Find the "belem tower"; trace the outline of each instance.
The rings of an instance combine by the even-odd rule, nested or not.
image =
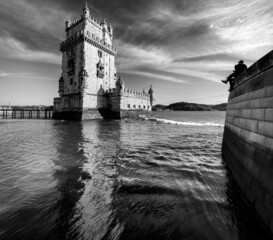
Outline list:
[[[134,117],[144,113],[151,112],[153,100],[153,91],[151,87],[147,93],[145,91],[139,92],[125,88],[124,80],[117,76],[117,70],[115,66],[115,56],[118,54],[116,48],[112,45],[113,33],[113,27],[104,20],[100,22],[91,16],[87,3],[84,8],[81,16],[71,23],[70,19],[66,21],[66,39],[60,45],[60,50],[62,53],[62,73],[59,82],[59,97],[54,99],[54,107],[53,118],[58,119],[65,119],[76,120],[96,118],[100,116],[107,119],[118,119],[126,117]]]

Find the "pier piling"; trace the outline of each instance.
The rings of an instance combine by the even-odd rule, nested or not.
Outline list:
[[[34,107],[19,107],[13,106],[15,107],[7,106],[3,106],[5,107],[0,106],[0,119],[46,119],[51,119],[52,117],[52,107],[44,107],[40,108]],[[34,116],[33,114],[34,111]]]

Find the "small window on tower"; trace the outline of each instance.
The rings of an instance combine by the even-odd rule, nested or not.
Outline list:
[[[102,51],[98,50],[98,55],[101,59],[102,55]]]
[[[71,77],[70,81],[70,85],[73,85],[73,79]]]
[[[127,107],[130,108],[130,104],[128,104]]]

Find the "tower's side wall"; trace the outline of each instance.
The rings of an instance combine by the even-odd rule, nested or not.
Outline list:
[[[56,119],[63,119],[80,120],[81,118],[82,112],[81,103],[80,94],[73,94],[75,95],[71,95],[63,96],[59,98],[54,98],[54,107],[53,118]]]
[[[99,109],[104,118],[112,119],[129,118],[136,118],[140,115],[150,115],[152,107],[150,101],[150,95],[145,93],[134,91],[127,89],[122,89],[120,92],[116,89],[112,89],[106,93],[104,100],[104,108]]]
[[[96,109],[105,107],[106,101],[103,96],[104,92],[110,89],[115,87],[116,77],[115,56],[94,45],[87,41],[84,41],[85,68],[88,74],[88,77],[86,77],[85,84],[86,86],[84,90],[83,101],[83,109]],[[91,21],[87,21],[85,28],[85,33],[88,37],[93,38],[97,38],[103,41],[103,27],[95,22]],[[103,64],[104,70],[103,68],[104,76],[102,77],[98,76],[98,66],[99,61]],[[109,38],[107,44],[113,45],[112,44]],[[106,31],[106,35],[108,34]]]
[[[222,151],[223,157],[231,171],[235,179],[243,193],[249,201],[265,226],[273,233],[273,138],[273,51],[265,56],[254,64],[236,79],[235,89],[230,94],[226,114]]]
[[[102,39],[103,35],[102,34],[102,28],[99,24],[99,23],[96,22],[91,20],[92,21],[88,20],[86,22],[85,28],[86,32],[90,32],[88,33],[93,34],[101,39]]]
[[[64,95],[70,94],[74,94],[79,92],[80,83],[79,78],[79,73],[81,69],[82,63],[82,56],[83,42],[81,42],[74,46],[73,45],[73,50],[75,57],[73,58],[75,62],[74,74],[70,75],[69,74],[69,69],[68,64],[69,58],[70,60],[69,53],[70,49],[67,49],[69,50],[63,52],[62,61],[62,74],[64,81]],[[72,80],[72,85],[71,83]]]
[[[130,90],[125,89],[125,91],[122,95],[121,100],[121,109],[124,110],[138,110],[151,111],[152,107],[150,101],[149,95],[133,91],[130,92]]]

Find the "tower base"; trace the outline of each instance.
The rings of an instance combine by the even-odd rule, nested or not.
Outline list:
[[[98,109],[88,109],[80,111],[71,111],[73,110],[65,111],[55,111],[54,110],[52,119],[64,120],[79,121],[83,120],[96,119],[102,119],[100,118],[109,119],[113,119],[132,118],[137,119],[141,117],[142,116],[149,117],[152,115],[150,111],[140,110],[129,110],[113,111],[107,108],[102,108]]]

